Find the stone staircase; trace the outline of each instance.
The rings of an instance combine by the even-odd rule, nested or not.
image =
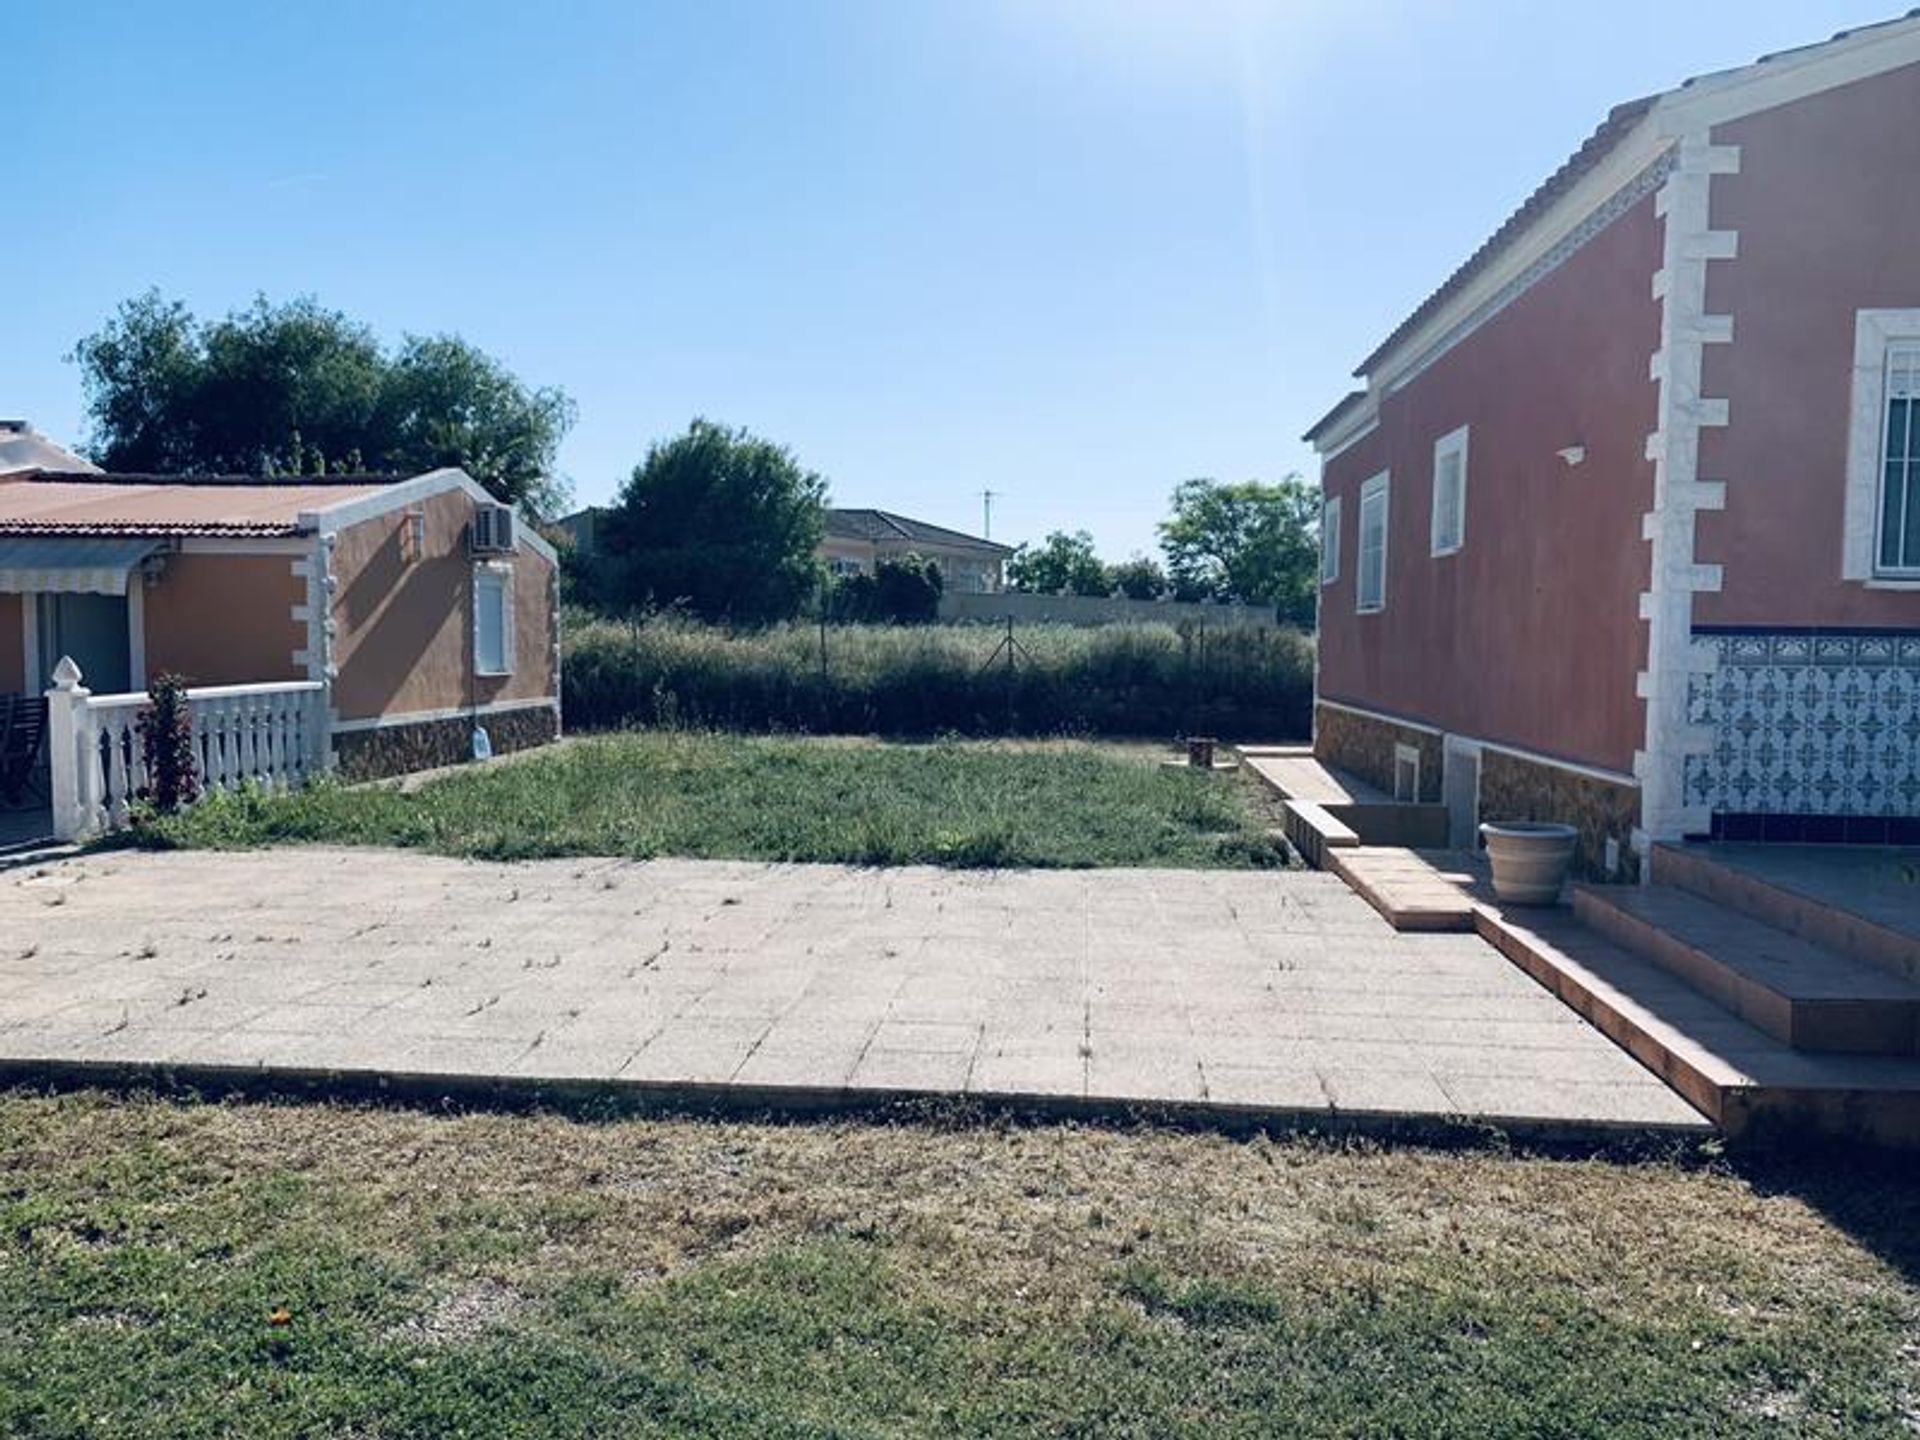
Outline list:
[[[1920,1148],[1920,929],[1886,926],[1714,859],[1710,847],[1656,847],[1646,886],[1575,886],[1571,913],[1485,905],[1476,918],[1483,935],[1671,1084],[1729,1134],[1821,1135]]]

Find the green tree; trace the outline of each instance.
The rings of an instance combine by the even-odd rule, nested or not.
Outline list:
[[[1070,594],[1086,596],[1105,596],[1111,592],[1106,569],[1095,553],[1093,539],[1088,531],[1073,532],[1053,531],[1037,546],[1022,544],[1008,562],[1006,569],[1008,584],[1016,590],[1045,594]]]
[[[819,475],[803,469],[788,449],[738,430],[697,418],[683,435],[653,444],[599,524],[596,540],[602,572],[598,587],[608,602],[623,608],[679,606],[706,618],[761,624],[795,615],[819,583],[816,550],[823,534],[826,485]]]
[[[1180,598],[1203,598],[1274,606],[1282,618],[1307,626],[1313,622],[1317,592],[1317,495],[1295,476],[1276,483],[1253,481],[1225,484],[1208,479],[1186,480],[1173,491],[1171,516],[1159,526],[1169,576]]]
[[[108,469],[145,472],[296,475],[365,470],[411,473],[457,464],[501,499],[522,504],[538,518],[564,507],[566,488],[552,472],[559,444],[574,420],[573,403],[559,389],[530,389],[493,358],[456,336],[407,336],[390,352],[363,326],[307,297],[275,306],[263,298],[218,320],[200,322],[181,304],[152,291],[123,303],[99,330],[79,341],[70,358],[79,365],[89,416],[91,457]]]
[[[1168,593],[1170,584],[1162,567],[1150,557],[1136,554],[1125,561],[1107,567],[1107,586],[1133,600],[1155,600]]]

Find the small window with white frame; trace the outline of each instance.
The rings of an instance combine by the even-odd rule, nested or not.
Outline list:
[[[476,673],[483,676],[506,676],[513,672],[514,629],[511,566],[489,565],[475,567],[473,636]]]
[[[1356,570],[1356,610],[1360,613],[1374,613],[1385,609],[1388,548],[1389,505],[1389,473],[1383,472],[1366,481],[1360,489],[1358,539]]]
[[[1857,311],[1851,425],[1849,434],[1843,560],[1843,578],[1868,584],[1908,588],[1920,587],[1920,309],[1868,309]]]
[[[1885,366],[1885,437],[1882,451],[1875,569],[1882,575],[1920,579],[1920,342],[1888,347]]]
[[[1320,537],[1320,577],[1323,587],[1338,582],[1341,535],[1341,500],[1338,496],[1325,499],[1322,507]]]
[[[1468,427],[1463,426],[1438,439],[1434,448],[1431,530],[1431,554],[1437,557],[1456,553],[1463,546],[1468,465]]]

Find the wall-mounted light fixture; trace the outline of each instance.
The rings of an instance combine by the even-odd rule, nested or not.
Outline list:
[[[1556,452],[1558,457],[1569,467],[1577,466],[1586,459],[1586,447],[1582,444],[1576,444],[1562,448]]]

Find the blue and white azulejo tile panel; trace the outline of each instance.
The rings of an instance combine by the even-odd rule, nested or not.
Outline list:
[[[1712,752],[1686,761],[1687,800],[1715,812],[1920,817],[1920,631],[1842,633],[1789,632],[1700,634],[1719,649],[1719,671],[1689,677],[1689,718],[1714,728]]]

